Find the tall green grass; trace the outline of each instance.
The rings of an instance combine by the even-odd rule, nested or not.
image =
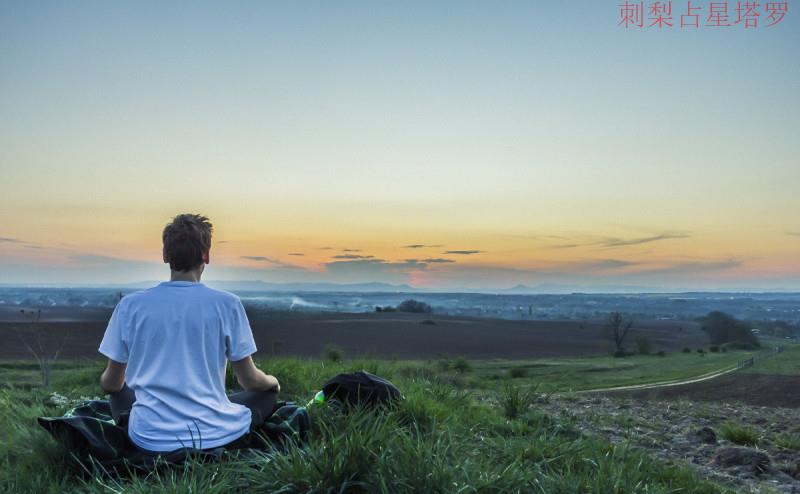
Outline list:
[[[497,493],[516,492],[561,493],[589,492],[608,493],[723,493],[723,488],[701,480],[687,468],[664,464],[628,447],[610,444],[602,439],[583,434],[569,418],[543,413],[530,396],[519,395],[515,413],[509,413],[502,400],[522,390],[517,388],[478,391],[463,380],[454,382],[451,374],[438,371],[435,363],[388,362],[371,360],[313,361],[294,359],[281,359],[258,362],[264,369],[280,377],[284,398],[305,402],[327,378],[344,371],[365,369],[393,380],[403,392],[406,399],[391,411],[357,410],[344,416],[325,407],[311,409],[313,428],[308,448],[250,458],[231,458],[218,463],[195,463],[121,480],[83,474],[59,445],[34,423],[37,416],[62,414],[67,406],[49,404],[50,390],[72,397],[98,395],[96,382],[100,365],[58,371],[51,390],[11,388],[0,392],[0,492],[44,493],[78,492],[87,493],[225,493],[238,491],[293,493],[306,492],[325,493],[354,492]]]
[[[736,444],[751,446],[757,445],[762,439],[761,435],[757,429],[731,421],[727,421],[719,427],[720,436]]]

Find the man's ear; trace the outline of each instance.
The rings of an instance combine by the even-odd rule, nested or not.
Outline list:
[[[169,262],[166,251],[165,249],[162,249],[163,262],[165,263],[169,263]]]
[[[202,257],[204,264],[209,264],[210,260],[210,250],[203,253]]]

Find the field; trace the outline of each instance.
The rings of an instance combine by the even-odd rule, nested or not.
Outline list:
[[[553,321],[521,321],[395,313],[344,314],[340,313],[261,313],[252,311],[248,314],[261,355],[319,357],[329,345],[338,346],[349,356],[365,356],[387,359],[426,359],[447,356],[462,356],[472,359],[526,359],[544,357],[607,355],[612,349],[601,322]],[[48,312],[41,326],[45,339],[58,340],[64,339],[63,358],[95,358],[108,318],[108,312],[82,311],[76,309],[66,313]],[[707,345],[707,336],[693,323],[670,321],[639,321],[628,336],[631,347],[637,338],[647,336],[654,351],[676,352],[687,346],[693,350]],[[15,321],[9,319],[19,316],[9,313],[2,316],[0,324],[0,360],[27,359],[30,355],[20,339],[29,328],[22,319]]]
[[[665,388],[621,393],[649,400],[669,400],[684,399],[708,401],[738,402],[762,406],[800,408],[800,395],[797,391],[800,387],[800,345],[789,345],[783,353],[759,362],[756,366],[709,381]]]
[[[575,358],[533,359],[528,361],[500,360],[479,361],[475,363],[475,374],[480,376],[483,384],[490,386],[492,382],[511,376],[517,384],[537,387],[541,391],[554,392],[580,391],[621,386],[637,385],[694,378],[721,369],[733,366],[739,361],[750,356],[752,352],[740,352],[707,353],[703,356],[695,352],[687,353],[679,352],[667,354],[663,357],[656,355],[635,355],[624,358],[617,358],[606,356]]]
[[[60,415],[68,405],[56,405],[48,398],[52,391],[73,399],[98,395],[97,375],[102,363],[85,362],[73,368],[66,364],[56,371],[51,389],[9,387],[0,396],[0,487],[5,492],[224,492],[241,489],[275,492],[618,492],[728,492],[724,487],[702,480],[688,468],[656,461],[625,444],[615,444],[580,429],[569,417],[545,413],[539,403],[547,398],[527,392],[510,377],[499,380],[495,389],[471,388],[469,382],[482,381],[480,368],[453,370],[449,363],[360,360],[304,360],[278,357],[260,364],[281,378],[284,398],[305,402],[325,379],[339,372],[364,368],[395,381],[407,398],[392,412],[365,412],[343,417],[322,409],[312,409],[315,429],[307,449],[256,461],[233,458],[214,465],[192,464],[151,476],[120,480],[85,474],[71,464],[61,448],[35,424],[35,417]],[[16,364],[10,362],[3,370],[6,383]],[[31,371],[20,369],[17,377]]]

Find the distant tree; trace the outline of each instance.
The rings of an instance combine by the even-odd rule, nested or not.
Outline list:
[[[720,311],[712,311],[700,320],[702,325],[702,329],[708,333],[711,344],[716,345],[731,343],[756,347],[760,346],[758,338],[751,330],[750,325],[737,319],[731,315]]]
[[[429,304],[412,299],[407,299],[399,304],[397,307],[397,310],[402,312],[417,313],[432,313],[433,311],[432,307]]]
[[[761,321],[757,323],[763,333],[779,337],[788,338],[795,338],[800,336],[800,325],[781,320],[774,321]]]
[[[633,324],[633,320],[619,312],[616,311],[609,314],[606,324],[606,330],[609,337],[613,342],[615,346],[615,356],[624,356],[625,354],[623,344]]]
[[[45,329],[41,323],[41,309],[34,311],[28,311],[24,310],[19,310],[28,321],[27,327],[21,332],[17,331],[17,336],[36,361],[40,369],[42,386],[47,387],[50,385],[53,366],[58,359],[63,348],[67,340],[67,334],[57,337],[54,335],[49,339],[45,333]]]

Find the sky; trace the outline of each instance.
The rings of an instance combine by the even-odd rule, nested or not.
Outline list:
[[[683,2],[673,2],[673,28],[626,28],[620,25],[620,1],[372,2],[1,2],[0,20],[0,283],[119,283],[162,279],[170,274],[161,260],[161,230],[173,215],[189,211],[209,215],[215,229],[207,280],[382,282],[439,290],[456,289],[496,290],[517,285],[568,284],[604,291],[623,286],[663,290],[800,289],[800,2],[790,2],[785,19],[770,28],[762,5],[758,28],[704,26],[708,3],[693,2],[703,8],[700,28],[678,28]],[[733,24],[736,2],[729,2]]]

